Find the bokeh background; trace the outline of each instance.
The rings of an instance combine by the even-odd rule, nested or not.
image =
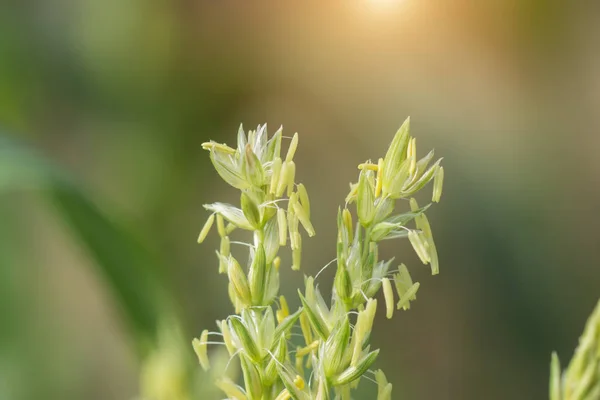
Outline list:
[[[443,201],[430,212],[441,261],[441,275],[432,278],[404,241],[385,247],[384,256],[405,260],[422,285],[415,307],[389,321],[379,317],[372,341],[384,350],[376,366],[386,369],[397,399],[546,399],[551,351],[556,349],[564,363],[570,358],[586,319],[600,295],[600,162],[600,3],[590,1],[530,0],[365,0],[291,2],[172,0],[3,0],[0,7],[0,399],[133,399],[146,390],[165,391],[162,400],[186,399],[173,388],[179,385],[195,399],[218,399],[192,357],[190,339],[231,312],[223,276],[217,275],[214,236],[200,247],[195,240],[207,214],[201,204],[216,201],[237,202],[237,193],[219,180],[200,144],[209,139],[233,144],[240,122],[248,129],[266,121],[272,133],[282,124],[288,135],[299,132],[298,176],[310,192],[317,237],[305,242],[304,272],[314,274],[335,255],[335,213],[357,173],[356,163],[380,156],[403,120],[410,115],[421,154],[433,146],[444,159],[446,181]],[[292,297],[302,280],[302,273],[285,272],[282,292]],[[374,387],[365,383],[357,398],[372,399]],[[326,283],[332,278],[331,270],[320,278]]]

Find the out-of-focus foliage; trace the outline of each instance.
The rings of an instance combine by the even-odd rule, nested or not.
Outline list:
[[[216,389],[211,386],[213,378],[192,373],[192,355],[187,349],[188,341],[182,330],[181,321],[171,295],[160,278],[161,265],[156,256],[125,230],[110,220],[71,180],[70,175],[25,146],[16,143],[3,135],[0,139],[0,155],[2,176],[0,180],[0,196],[6,196],[9,192],[27,190],[36,191],[49,199],[58,213],[70,226],[78,242],[89,251],[100,276],[106,281],[133,338],[132,344],[136,349],[141,363],[140,378],[140,398],[146,400],[180,400],[216,396]],[[12,258],[15,247],[3,249],[3,265],[8,266],[18,264]],[[19,398],[20,388],[9,383],[3,389],[7,398]],[[12,346],[18,346],[7,338],[1,343]],[[42,394],[34,389],[28,395],[35,396]],[[10,279],[4,279],[9,290],[12,283]],[[10,216],[5,216],[5,226],[9,226]],[[10,362],[18,365],[19,361],[8,358]],[[3,230],[3,236],[9,236],[8,230]],[[10,355],[11,348],[7,347],[6,352]],[[11,297],[7,297],[6,303],[11,302]],[[1,271],[11,272],[7,267]],[[6,315],[14,319],[17,315]],[[9,372],[12,366],[7,363]]]

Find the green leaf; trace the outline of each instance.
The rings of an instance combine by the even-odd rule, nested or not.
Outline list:
[[[152,252],[123,227],[117,224],[86,195],[84,190],[63,170],[32,149],[5,136],[0,136],[0,191],[4,192],[19,189],[42,189],[42,193],[51,203],[58,214],[71,230],[74,237],[91,255],[98,273],[104,278],[109,290],[115,297],[116,303],[136,337],[140,352],[144,354],[155,344],[161,321],[165,316],[175,317],[173,300],[163,285],[164,279],[160,272],[166,270],[158,256]]]
[[[48,194],[56,209],[71,228],[83,246],[87,248],[100,272],[108,282],[118,302],[139,337],[154,337],[157,331],[161,312],[166,312],[165,308],[168,303],[164,289],[160,283],[159,266],[155,256],[127,232],[104,215],[98,207],[72,185],[64,184],[49,186]]]

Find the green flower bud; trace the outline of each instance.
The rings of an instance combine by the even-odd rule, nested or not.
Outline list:
[[[233,256],[229,256],[228,272],[228,276],[233,288],[237,298],[245,306],[252,306],[252,298],[250,288],[245,274],[243,270],[237,261]]]
[[[247,180],[252,183],[253,187],[260,187],[264,185],[265,179],[265,175],[260,161],[256,154],[254,153],[250,144],[247,144],[244,152],[245,160],[244,166],[245,166]]]
[[[317,311],[313,305],[309,304],[305,298],[300,291],[298,291],[300,298],[304,308],[304,311],[309,320],[310,324],[313,329],[319,336],[322,340],[326,340],[329,336],[329,330],[325,322],[318,311]]]
[[[271,348],[275,342],[274,339],[275,323],[275,319],[272,307],[266,307],[263,314],[258,328],[258,332],[256,336],[257,340],[257,344],[261,350],[262,349]]]
[[[561,371],[560,362],[557,353],[553,351],[552,355],[551,364],[550,386],[549,390],[550,394],[550,400],[562,400],[561,379]]]
[[[241,197],[241,207],[244,215],[253,228],[257,230],[261,228],[261,217],[259,209],[256,203],[244,192],[242,192]]]
[[[345,227],[345,231],[347,236],[347,242],[344,243],[351,243],[353,240],[353,224],[351,212],[346,208],[345,207],[342,213],[343,225]]]
[[[277,207],[270,203],[274,200],[274,196],[267,194],[264,199],[264,200],[260,202],[260,210],[262,214],[262,219],[261,223],[263,227],[268,221],[269,221],[275,217],[277,212]]]
[[[342,362],[347,348],[351,330],[348,318],[345,314],[339,322],[336,325],[333,329],[329,337],[323,346],[323,351],[319,354],[322,358],[323,365],[325,376],[332,377],[345,367]]]
[[[359,313],[353,334],[352,342],[353,352],[351,363],[351,365],[356,366],[358,365],[362,353],[363,345],[365,339],[371,331],[377,307],[377,299],[369,299],[364,310],[359,312]]]
[[[379,350],[375,350],[362,358],[355,364],[357,365],[352,365],[343,372],[331,380],[332,384],[337,386],[347,384],[359,378],[366,373],[366,372],[374,362],[379,354]]]
[[[357,196],[357,212],[360,223],[364,226],[369,226],[373,219],[375,214],[374,199],[375,201],[374,188],[370,177],[371,171],[363,171],[360,175]]]
[[[243,190],[247,189],[252,186],[246,179],[246,178],[231,161],[229,156],[218,152],[213,149],[210,152],[210,158],[217,172],[225,182],[238,189]]]
[[[382,183],[382,195],[385,197],[391,193],[390,189],[393,179],[397,176],[400,171],[400,166],[406,157],[406,150],[410,136],[410,118],[407,118],[398,131],[393,139],[383,160]]]
[[[233,285],[230,280],[228,284],[228,295],[231,302],[235,309],[236,314],[237,313],[241,313],[242,303],[239,298],[239,297],[236,292]]]
[[[583,333],[579,340],[579,343],[571,360],[561,379],[557,377],[552,378],[555,386],[561,385],[560,391],[562,395],[561,400],[572,399],[597,399],[600,394],[600,301],[599,301],[587,322]],[[557,359],[552,369],[561,370]],[[555,375],[559,374],[555,371]]]
[[[241,367],[244,379],[246,390],[249,400],[259,400],[262,398],[263,390],[263,386],[259,371],[253,361],[254,360],[249,359],[242,354],[240,357],[241,363]]]
[[[279,261],[279,257],[276,257],[271,265],[267,269],[268,274],[267,277],[265,292],[263,299],[263,304],[270,304],[274,300],[278,293],[279,289],[279,274],[277,265]]]
[[[276,367],[278,363],[284,363],[287,356],[287,342],[284,337],[281,337],[275,346],[273,353],[274,358],[273,358],[268,362],[263,374],[264,378],[264,382],[266,386],[271,386],[275,382],[278,377],[277,369]]]
[[[373,219],[373,223],[377,224],[378,223],[385,220],[394,210],[394,200],[388,197],[389,198],[377,198],[375,205],[375,213]]]
[[[352,291],[352,283],[349,275],[345,267],[342,263],[338,263],[338,266],[334,280],[334,285],[336,292],[339,297],[344,303],[348,305],[351,301]]]
[[[260,363],[263,358],[259,349],[255,341],[251,335],[245,323],[236,317],[232,317],[234,318],[229,318],[229,324],[231,331],[234,335],[233,338],[238,340],[238,344],[236,347],[242,348],[245,354],[255,363]]]
[[[262,305],[262,301],[265,290],[267,269],[266,268],[266,258],[263,245],[259,243],[256,249],[249,271],[248,278],[252,302],[253,305]]]
[[[405,160],[399,165],[398,172],[392,179],[389,186],[389,194],[385,197],[390,197],[394,199],[398,199],[406,196],[401,189],[407,184],[405,183],[409,181],[410,160]]]
[[[275,218],[271,218],[266,224],[264,232],[264,244],[266,259],[267,264],[271,264],[276,256],[280,246],[279,241],[279,235],[278,220]]]

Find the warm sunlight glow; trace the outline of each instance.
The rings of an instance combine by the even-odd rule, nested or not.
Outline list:
[[[401,6],[405,6],[407,2],[403,0],[362,0],[361,3],[368,9],[379,12],[384,12],[384,14],[388,14],[388,12],[398,10]]]
[[[376,6],[388,6],[399,3],[403,0],[368,0],[368,2]]]

